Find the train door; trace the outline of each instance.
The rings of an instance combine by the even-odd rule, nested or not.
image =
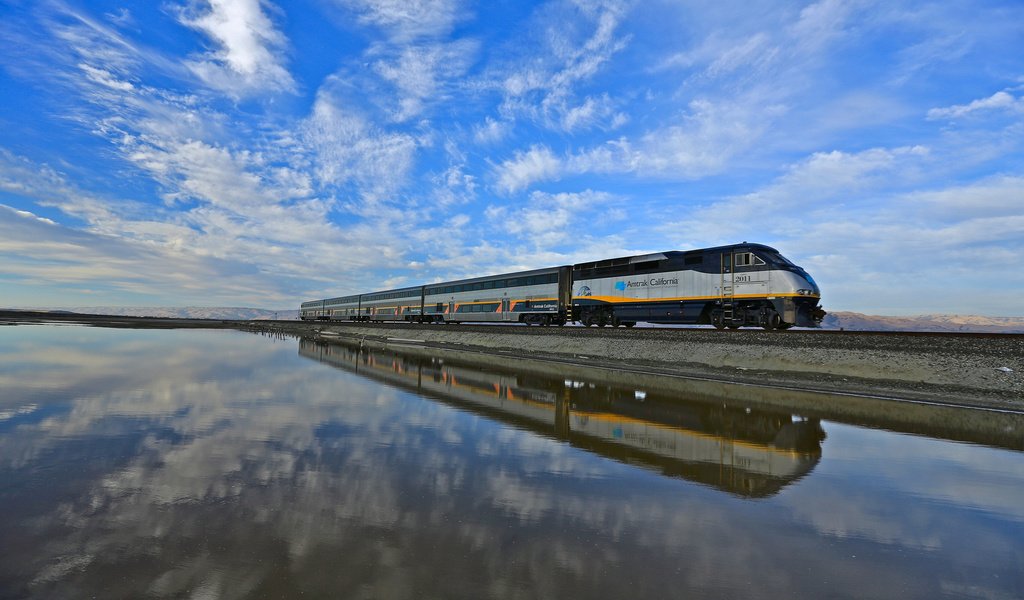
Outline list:
[[[733,304],[735,292],[734,287],[734,275],[733,254],[730,252],[721,254],[720,302],[722,307],[722,315],[724,324],[731,324],[733,317]]]
[[[450,300],[448,304],[447,316],[446,320],[451,321],[455,320],[455,316],[456,306],[454,300]]]
[[[572,303],[572,289],[573,285],[572,278],[572,266],[564,266],[559,268],[558,277],[558,311],[560,315],[568,315],[571,309]]]
[[[511,310],[511,300],[507,297],[503,297],[501,300],[501,321],[510,321],[512,317]]]

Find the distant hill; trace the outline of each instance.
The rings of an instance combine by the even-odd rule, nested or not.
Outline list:
[[[63,308],[57,309],[49,309],[54,312],[126,316],[141,316],[171,318],[183,318],[229,320],[267,320],[276,318],[282,320],[298,320],[298,310],[273,310],[239,307],[77,307]]]
[[[902,331],[947,332],[1005,333],[1024,333],[1024,317],[992,317],[965,315],[948,315],[890,316],[869,315],[853,312],[832,312],[827,315],[822,324],[823,329],[844,329],[850,331]]]

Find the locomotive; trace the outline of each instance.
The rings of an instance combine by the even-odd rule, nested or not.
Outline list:
[[[768,245],[745,243],[685,251],[670,251],[452,281],[304,302],[299,309],[301,320],[440,323],[497,322],[555,325],[578,322],[586,326],[634,326],[638,321],[659,324],[710,324],[720,329],[756,326],[769,330],[819,326],[826,313],[820,306],[820,291],[812,276]]]

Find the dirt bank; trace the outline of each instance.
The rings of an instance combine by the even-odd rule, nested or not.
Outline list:
[[[305,324],[253,323],[249,327],[381,341],[402,344],[472,349],[515,357],[553,357],[573,363],[751,383],[969,405],[1024,410],[1024,336],[946,335],[798,332],[720,331],[705,329],[610,329],[468,326],[311,325]]]

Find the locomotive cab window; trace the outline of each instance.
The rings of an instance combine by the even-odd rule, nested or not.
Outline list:
[[[739,267],[742,266],[765,265],[765,261],[753,254],[754,253],[735,253],[735,266]]]

